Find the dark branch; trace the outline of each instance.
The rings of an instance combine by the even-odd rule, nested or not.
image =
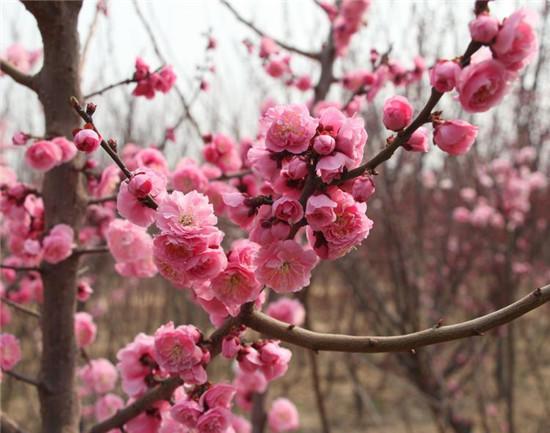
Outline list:
[[[1,298],[0,296],[0,301],[13,308],[14,309],[36,318],[40,318],[40,314],[37,312],[22,305],[7,298],[2,296]]]
[[[28,75],[19,70],[14,66],[8,62],[0,59],[0,70],[10,77],[16,82],[34,91],[37,91],[37,88],[35,80],[35,76]]]

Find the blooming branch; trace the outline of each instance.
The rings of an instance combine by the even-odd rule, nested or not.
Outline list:
[[[22,72],[8,62],[4,60],[0,59],[0,70],[11,77],[14,81],[32,90],[36,91],[37,89],[34,76],[28,75]]]

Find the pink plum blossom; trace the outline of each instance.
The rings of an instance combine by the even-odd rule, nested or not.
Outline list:
[[[429,139],[429,132],[427,128],[423,127],[419,127],[417,130],[412,133],[410,137],[407,141],[403,146],[406,150],[416,152],[422,152],[424,153],[428,151],[429,142],[428,137]]]
[[[94,408],[94,413],[97,421],[102,421],[107,419],[116,414],[116,412],[124,407],[124,401],[118,396],[112,393],[108,393],[99,398],[96,402]]]
[[[31,167],[36,170],[43,171],[47,171],[60,164],[62,161],[63,154],[60,148],[56,144],[51,141],[45,140],[41,140],[35,142],[28,147],[25,154],[25,162]]]
[[[298,412],[294,404],[289,400],[285,398],[279,398],[274,400],[268,414],[268,427],[275,433],[282,433],[297,430],[299,427],[299,417]]]
[[[268,315],[276,319],[290,324],[299,326],[303,324],[305,319],[305,310],[300,301],[284,297],[278,300],[273,302],[268,305],[266,312]]]
[[[469,27],[470,33],[472,40],[477,42],[484,43],[490,43],[494,39],[497,34],[499,30],[499,23],[498,19],[487,14],[480,14],[473,20],[469,23]]]
[[[0,333],[0,368],[4,370],[10,370],[20,361],[21,357],[21,352],[19,340],[15,336],[11,334],[5,333]]]
[[[43,259],[48,262],[54,264],[61,262],[71,255],[74,242],[74,233],[73,228],[65,224],[58,224],[51,229],[49,234],[43,239]]]
[[[318,120],[310,116],[306,105],[292,104],[284,106],[277,106],[268,110],[263,120],[267,129],[266,138],[266,146],[268,150],[275,152],[281,152],[285,150],[291,153],[298,154],[304,152],[309,146],[310,141],[315,134],[318,124]]]
[[[82,129],[76,133],[74,137],[74,143],[77,149],[84,152],[88,153],[92,153],[99,147],[101,140],[100,136],[92,129]]]
[[[84,348],[88,346],[94,342],[96,337],[97,331],[97,327],[93,320],[92,316],[86,312],[76,312],[74,319],[75,335],[77,346],[80,348]]]
[[[398,131],[406,127],[412,120],[413,109],[407,98],[400,96],[393,96],[385,101],[383,109],[383,122],[386,128],[394,131]]]
[[[453,90],[456,84],[461,69],[457,62],[444,60],[442,61],[438,61],[430,70],[430,84],[438,91],[444,93]]]
[[[114,389],[118,377],[118,373],[114,365],[108,360],[104,358],[97,359],[93,359],[78,370],[78,375],[79,377],[85,385],[87,389],[94,393],[100,394],[104,394]]]
[[[261,283],[268,286],[278,293],[285,293],[298,291],[309,284],[311,272],[317,262],[317,258],[312,250],[305,249],[294,240],[283,240],[262,247],[259,252],[255,263],[257,267],[256,276]]]
[[[444,151],[452,155],[460,155],[467,152],[474,142],[477,135],[478,128],[462,120],[450,120],[436,125],[434,136],[434,143]]]
[[[493,59],[489,59],[477,63],[473,63],[462,70],[458,77],[457,88],[459,95],[459,100],[465,111],[472,113],[487,111],[501,101],[508,87],[509,74],[501,63]]]

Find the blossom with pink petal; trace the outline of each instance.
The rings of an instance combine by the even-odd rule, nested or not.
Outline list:
[[[114,365],[108,360],[104,358],[100,358],[91,360],[78,370],[78,375],[89,391],[99,394],[104,394],[114,389],[118,377],[118,373]]]
[[[231,412],[225,408],[219,407],[215,407],[217,408],[210,409],[200,416],[196,425],[197,433],[225,433],[230,425],[231,416]]]
[[[94,152],[99,146],[101,141],[101,137],[92,129],[81,129],[75,134],[73,139],[74,143],[78,150],[88,153]]]
[[[233,172],[238,170],[242,167],[242,162],[237,148],[237,144],[228,136],[220,133],[212,135],[203,150],[203,153],[205,160],[217,166],[224,172]]]
[[[111,417],[116,414],[116,412],[124,407],[124,401],[118,396],[112,393],[108,393],[98,399],[95,404],[94,409],[94,413],[97,421],[101,422]]]
[[[285,293],[298,291],[309,284],[311,272],[317,263],[317,259],[314,252],[308,249],[304,249],[300,244],[293,240],[285,240],[262,246],[259,252],[255,263],[257,267],[256,276],[259,281],[271,288],[278,293]]]
[[[402,96],[393,96],[385,101],[383,109],[383,122],[386,128],[394,131],[398,131],[406,127],[412,121],[413,108],[407,99]]]
[[[273,302],[268,305],[266,312],[268,315],[276,319],[290,324],[299,326],[304,323],[306,313],[301,301],[284,297],[278,300]]]
[[[258,297],[261,289],[261,285],[256,279],[254,271],[237,263],[229,263],[225,269],[212,280],[211,287],[217,299],[224,304],[231,315],[236,316],[239,312],[242,304],[253,301]]]
[[[194,429],[196,427],[199,417],[203,414],[203,410],[201,405],[197,402],[193,400],[187,398],[183,398],[175,403],[170,410],[170,413],[173,419],[184,425],[186,427],[190,429]]]
[[[487,14],[484,13],[479,15],[473,20],[469,23],[469,27],[470,33],[472,40],[478,42],[486,44],[491,42],[495,37],[499,31],[499,23],[498,19]]]
[[[77,346],[80,348],[84,348],[88,346],[94,342],[96,337],[97,331],[97,327],[93,320],[92,316],[86,312],[77,312],[74,317],[74,329]]]
[[[199,401],[205,407],[211,408],[220,407],[230,409],[232,402],[237,390],[234,385],[222,383],[218,383],[209,388],[201,397]]]
[[[460,155],[465,153],[469,150],[476,138],[477,134],[478,128],[462,120],[450,120],[436,125],[434,133],[434,143],[442,150],[452,155]]]
[[[437,62],[430,70],[429,76],[431,85],[438,91],[443,93],[453,90],[456,85],[457,80],[460,73],[461,69],[457,62],[453,61],[442,60]]]
[[[196,191],[191,191],[186,194],[179,191],[174,191],[168,195],[161,201],[157,210],[156,219],[157,226],[164,232],[176,235],[184,235],[197,230],[205,226],[212,226],[217,223],[217,219],[213,212],[213,208],[206,196]]]
[[[368,176],[362,176],[355,179],[352,184],[352,188],[351,193],[354,199],[359,202],[367,202],[374,193],[375,191],[375,185],[372,177]]]
[[[274,400],[268,414],[268,427],[275,433],[282,433],[297,430],[299,427],[299,414],[294,404],[289,400],[285,398],[279,398]]]
[[[0,333],[0,368],[3,370],[10,370],[20,361],[21,357],[21,352],[19,340],[15,336],[11,334],[5,333]]]
[[[43,171],[47,171],[60,164],[62,161],[63,154],[60,148],[56,144],[51,141],[45,140],[41,140],[35,142],[28,147],[25,154],[25,162],[31,167],[36,170]]]
[[[309,147],[310,141],[315,135],[318,124],[318,120],[310,116],[309,111],[305,105],[294,104],[284,106],[280,105],[269,109],[266,114],[263,120],[267,130],[265,141],[267,149],[274,152],[281,152],[285,150],[291,153],[298,154],[302,153]]]
[[[410,137],[404,145],[403,143],[403,148],[409,151],[418,152],[422,152],[424,153],[428,151],[429,142],[428,137],[429,139],[429,132],[427,128],[423,127],[419,127],[417,130],[412,133]]]
[[[492,59],[488,59],[477,63],[473,63],[462,70],[458,77],[457,88],[459,95],[459,100],[464,110],[471,113],[484,112],[488,110],[500,102],[504,96],[508,86],[509,74],[501,62]]]
[[[56,137],[51,140],[51,142],[57,145],[61,151],[62,156],[61,160],[62,164],[71,160],[75,157],[77,153],[77,149],[74,143],[68,140],[64,137],[60,136],[61,137]]]
[[[316,195],[312,195],[307,201],[305,216],[309,225],[315,230],[318,230],[332,223],[336,220],[335,208],[337,207],[337,203],[324,194],[320,194]]]
[[[538,49],[538,42],[536,33],[534,29],[534,25],[537,17],[534,12],[524,9],[519,9],[510,16],[505,19],[501,27],[491,48],[494,55],[506,68],[513,71],[517,71],[522,68],[530,62],[536,54]]]
[[[178,164],[172,175],[172,182],[174,189],[186,193],[190,192],[192,190],[203,192],[208,188],[208,179],[204,173],[194,160],[187,158],[183,158]]]
[[[281,220],[289,223],[294,224],[298,222],[303,218],[304,212],[302,206],[298,200],[294,200],[287,197],[282,197],[274,201],[272,209],[273,216]]]
[[[74,233],[73,228],[65,224],[58,224],[51,229],[49,234],[43,239],[43,259],[48,262],[54,264],[61,262],[71,255],[74,242]]]

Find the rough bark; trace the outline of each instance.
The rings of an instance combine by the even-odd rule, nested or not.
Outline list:
[[[41,319],[43,345],[40,369],[40,380],[45,386],[39,390],[40,408],[43,433],[69,433],[78,432],[79,422],[79,404],[75,384],[75,372],[77,356],[74,334],[74,315],[76,308],[76,279],[78,263],[78,254],[58,264],[45,266],[43,274],[44,292]],[[81,1],[59,2],[27,1],[24,6],[35,16],[43,40],[44,56],[43,69],[36,75],[36,90],[44,109],[46,136],[72,136],[72,130],[79,125],[79,121],[68,101],[70,96],[80,97],[78,17],[81,6]],[[72,161],[50,170],[45,176],[42,189],[47,229],[58,223],[68,224],[76,230],[81,225],[85,212],[85,193],[83,179],[78,167],[83,161],[77,157]]]

